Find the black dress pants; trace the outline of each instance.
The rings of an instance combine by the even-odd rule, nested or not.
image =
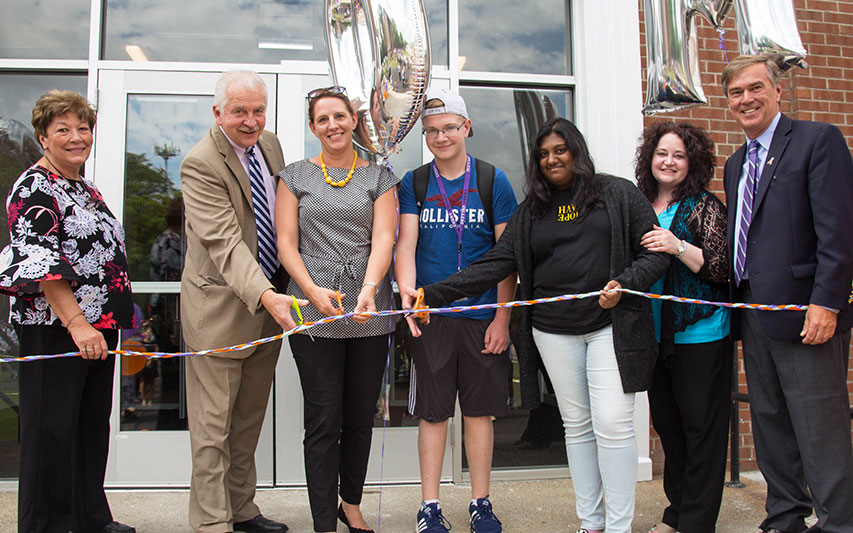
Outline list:
[[[664,490],[670,504],[664,511],[662,521],[684,533],[699,533],[714,532],[721,503],[725,474],[730,408],[733,343],[727,338],[709,343],[670,345],[663,349],[657,361],[652,385],[649,391],[650,410],[653,424],[661,439],[665,454],[664,475]]]
[[[115,357],[111,355],[105,360],[90,360],[74,357],[20,363],[20,409],[21,445],[18,501],[18,533],[84,533],[100,530],[113,519],[103,487],[108,453]],[[21,355],[55,354],[79,351],[67,330],[61,326],[18,326]],[[103,331],[108,346],[113,350],[117,344],[118,334],[116,330]]]
[[[289,341],[299,373],[303,393],[305,434],[304,443],[304,456],[309,498],[315,531],[324,532],[336,530],[338,482],[341,499],[350,504],[360,504],[370,451],[373,423],[389,346],[389,335],[347,339],[313,338],[302,334],[290,336]]]
[[[847,380],[851,330],[840,331],[822,345],[805,345],[801,341],[773,340],[764,333],[756,311],[741,311],[744,358],[757,463],[767,483],[766,516],[760,529],[776,528],[786,531],[805,531],[805,519],[813,510],[819,519],[813,529],[824,533],[850,533],[853,529],[853,448]],[[751,291],[745,290],[744,301],[753,302]]]

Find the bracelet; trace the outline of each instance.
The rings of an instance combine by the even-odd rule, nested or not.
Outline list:
[[[374,289],[377,293],[379,290],[379,288],[377,284],[373,282],[369,281],[365,281],[362,285],[362,288],[369,286],[374,288]]]
[[[677,248],[677,252],[674,257],[680,259],[686,252],[686,242],[683,240],[681,240]]]
[[[67,329],[70,325],[75,319],[84,315],[83,311],[80,311],[69,319],[68,320],[65,324],[65,326]]]

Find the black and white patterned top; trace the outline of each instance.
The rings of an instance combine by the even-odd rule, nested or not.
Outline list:
[[[348,313],[354,309],[363,283],[371,248],[373,217],[373,202],[400,181],[387,168],[372,164],[356,168],[352,178],[345,187],[335,187],[326,183],[320,167],[308,160],[302,160],[288,165],[278,176],[298,200],[299,250],[307,271],[318,286],[340,291],[346,295],[343,301],[344,308]],[[328,338],[349,338],[382,335],[394,330],[396,320],[375,318],[366,324],[357,324],[351,318],[317,326],[310,330],[313,336]],[[393,301],[390,279],[387,273],[380,283],[375,299],[377,310],[390,309]],[[319,320],[323,316],[311,305],[302,310],[305,321]],[[336,181],[344,179],[349,169],[327,167],[328,175]],[[306,298],[300,287],[292,279],[287,292],[299,298]]]
[[[22,325],[43,325],[60,324],[59,318],[49,305],[40,285],[40,281],[64,279],[69,282],[86,320],[97,329],[124,329],[136,327],[128,271],[123,228],[107,207],[100,193],[91,182],[68,180],[35,164],[24,172],[14,184],[7,199],[7,216],[11,242],[0,254],[0,292],[12,295],[10,321]]]

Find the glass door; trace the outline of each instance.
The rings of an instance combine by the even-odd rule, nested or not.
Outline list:
[[[100,70],[98,88],[99,119],[95,150],[95,179],[111,208],[125,227],[132,282],[140,328],[123,332],[122,345],[124,349],[171,352],[181,350],[180,305],[180,274],[182,265],[180,161],[214,123],[212,113],[213,89],[220,72],[180,72]],[[184,358],[149,360],[125,356],[118,366],[112,420],[113,436],[107,481],[112,486],[188,486],[191,464],[184,395]],[[389,367],[377,407],[368,482],[415,482],[420,478],[417,457],[417,421],[407,410],[409,384],[404,325],[394,337],[390,347]],[[303,406],[298,374],[286,341],[276,369],[274,388],[256,454],[259,484],[289,486],[305,484],[302,456]],[[320,145],[307,126],[307,91],[332,84],[324,69],[295,74],[262,74],[269,91],[267,129],[277,132],[288,163],[319,153]],[[390,159],[398,176],[421,164],[426,151],[417,129],[402,142],[403,151]],[[458,456],[454,458],[451,445],[457,432],[452,425],[442,475],[444,481],[453,479],[454,464],[462,465]]]
[[[111,208],[124,225],[138,329],[122,331],[122,348],[130,350],[172,352],[181,351],[180,298],[180,277],[183,264],[182,203],[179,169],[182,159],[214,123],[212,111],[214,85],[219,73],[195,73],[101,70],[98,87],[99,118],[95,152],[95,179]],[[118,364],[112,416],[112,445],[107,477],[108,484],[126,486],[189,485],[191,465],[184,387],[185,358],[152,360],[123,356]],[[267,485],[273,484],[273,406],[269,406],[257,451],[258,482]],[[270,93],[269,114],[275,116],[275,75],[264,76]]]

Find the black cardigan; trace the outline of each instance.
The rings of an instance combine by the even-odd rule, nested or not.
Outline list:
[[[658,222],[650,204],[631,181],[607,175],[597,175],[603,182],[604,201],[611,226],[610,278],[616,280],[625,288],[645,290],[667,270],[670,255],[651,252],[640,244],[641,237]],[[526,200],[519,207],[508,223],[498,243],[480,259],[465,269],[440,282],[425,287],[425,303],[432,307],[442,306],[461,298],[480,294],[513,272],[519,273],[519,299],[531,299],[533,291],[533,260],[530,245],[531,216]],[[650,301],[644,298],[623,293],[619,303],[611,310],[616,355],[624,393],[645,391],[650,386],[657,352]],[[532,409],[540,404],[538,372],[540,356],[533,340],[530,307],[525,306],[520,308],[518,352],[523,408]]]

